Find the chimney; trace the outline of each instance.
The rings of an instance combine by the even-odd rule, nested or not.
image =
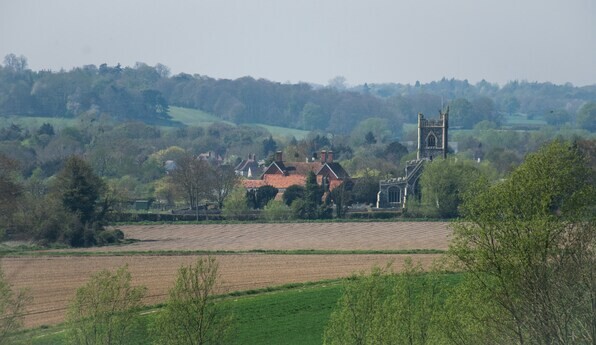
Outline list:
[[[327,160],[327,154],[326,150],[321,150],[321,163],[325,163]]]
[[[277,151],[275,154],[275,161],[277,162],[281,162],[283,157],[282,156],[282,151]]]
[[[329,150],[327,153],[327,162],[329,163],[333,163],[333,151]]]

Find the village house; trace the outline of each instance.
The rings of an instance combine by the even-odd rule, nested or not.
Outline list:
[[[307,175],[312,171],[316,175],[318,183],[324,188],[325,192],[331,191],[350,178],[348,174],[343,168],[340,163],[334,161],[334,156],[333,151],[322,150],[320,160],[308,160],[304,162],[287,162],[283,160],[283,155],[281,151],[277,151],[275,155],[274,160],[264,171],[259,180],[252,180],[246,179],[242,181],[244,187],[248,190],[252,190],[267,185],[277,188],[280,196],[289,187],[293,185],[305,186]]]
[[[249,179],[260,177],[262,170],[259,163],[256,158],[256,154],[249,154],[247,159],[242,160],[235,168],[235,173],[239,176],[245,177]]]

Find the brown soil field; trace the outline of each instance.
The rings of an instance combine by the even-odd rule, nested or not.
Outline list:
[[[299,223],[265,224],[177,225],[147,225],[120,226],[126,237],[139,240],[128,245],[81,249],[71,249],[71,251],[149,251],[172,250],[243,251],[255,249],[280,250],[313,249],[318,250],[396,250],[419,249],[447,249],[450,233],[447,222],[371,222],[367,223]],[[28,289],[33,300],[27,307],[25,322],[26,328],[63,322],[69,300],[73,298],[77,288],[83,285],[93,273],[103,269],[112,270],[127,263],[135,284],[148,286],[148,294],[144,301],[147,305],[163,302],[180,265],[193,262],[197,257],[192,255],[170,256],[150,255],[109,256],[4,257],[0,262],[8,280],[14,287]],[[297,282],[314,281],[344,277],[356,272],[368,270],[375,265],[381,266],[392,260],[394,269],[399,270],[405,258],[410,256],[428,266],[438,255],[359,254],[311,255],[226,254],[218,256],[222,284],[219,292],[238,291]]]
[[[148,292],[144,302],[148,304],[163,302],[172,284],[177,270],[181,264],[189,264],[197,259],[193,256],[137,256],[78,257],[72,256],[48,257],[6,257],[0,260],[7,279],[16,289],[27,288],[33,299],[26,309],[25,326],[30,327],[55,324],[64,321],[68,303],[74,296],[77,288],[83,285],[93,273],[103,269],[113,270],[122,265],[127,264],[133,278],[133,284],[141,284],[148,287]],[[399,270],[408,255],[277,255],[252,254],[216,255],[220,268],[220,293],[279,285],[295,282],[317,281],[348,276],[353,273],[368,270],[375,265],[383,266],[392,260],[394,270]],[[409,256],[429,267],[433,259],[441,255],[419,255]]]
[[[386,250],[419,249],[447,249],[451,231],[446,222],[366,222],[358,223],[283,223],[251,224],[226,224],[142,225],[119,226],[126,238],[135,239],[140,241],[124,246],[113,246],[90,249],[96,251],[142,251],[165,250],[207,250],[242,251],[255,249],[274,250],[291,250],[304,249],[327,250]]]

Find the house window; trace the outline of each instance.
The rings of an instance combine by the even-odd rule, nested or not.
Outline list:
[[[436,147],[436,136],[432,133],[431,132],[427,138],[427,146],[430,147]]]
[[[389,203],[397,203],[401,202],[401,190],[397,187],[392,187],[388,188],[388,198]]]

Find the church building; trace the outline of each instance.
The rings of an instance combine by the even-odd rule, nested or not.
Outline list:
[[[449,109],[445,112],[440,111],[439,119],[433,120],[425,119],[424,114],[418,113],[418,130],[417,153],[417,159],[406,162],[405,176],[386,180],[381,180],[379,184],[379,191],[377,195],[377,208],[405,208],[407,199],[420,194],[418,181],[422,172],[424,163],[438,158],[445,159],[448,151],[448,115]]]

